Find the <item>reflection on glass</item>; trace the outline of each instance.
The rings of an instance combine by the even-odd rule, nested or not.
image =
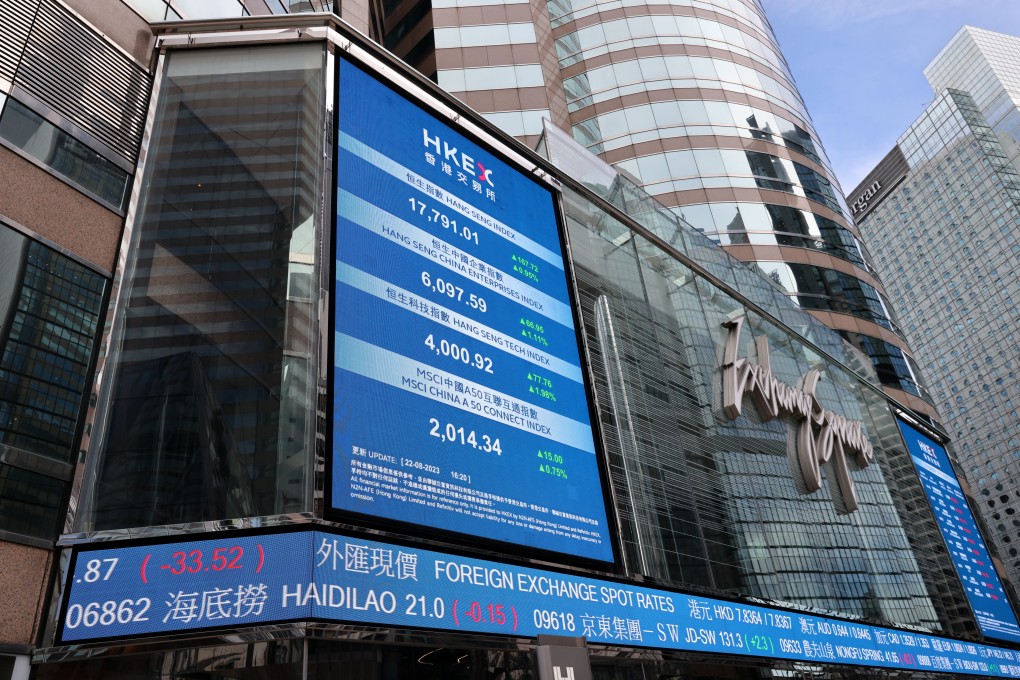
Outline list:
[[[59,480],[0,463],[0,530],[48,540],[52,540],[57,529],[58,512],[62,505],[66,484]]]
[[[126,199],[129,174],[94,151],[64,131],[47,121],[17,100],[12,98],[7,101],[0,116],[0,137],[64,177],[74,184],[118,209],[123,208]]]
[[[315,271],[317,197],[321,189],[321,140],[323,96],[321,43],[170,53],[150,153],[149,190],[139,212],[131,260],[134,271],[120,316],[125,319],[121,342],[112,349],[112,387],[99,406],[87,487],[93,491],[80,515],[84,527],[100,529],[169,524],[308,510],[305,489],[313,430],[315,382],[312,364],[317,290]]]
[[[645,128],[633,123],[638,120],[643,127],[648,125],[646,112],[651,111],[655,122],[656,139],[698,135],[738,136],[766,141],[785,146],[816,162],[825,164],[809,134],[797,125],[771,113],[745,105],[718,101],[667,101],[648,104],[641,104],[597,115],[574,126],[575,137],[588,147],[603,143],[605,149],[614,149],[639,142],[637,132]],[[641,68],[647,82],[668,76],[658,74],[667,70],[663,58],[650,58],[641,61]]]
[[[203,19],[236,17],[247,15],[247,11],[238,0],[174,0],[184,19]]]
[[[0,447],[6,454],[15,450],[70,463],[93,352],[106,283],[105,278],[59,253],[0,224]],[[58,511],[62,506],[67,484],[63,480],[0,463],[0,530],[52,541],[57,529]]]
[[[232,640],[206,646],[177,646],[145,654],[112,654],[89,659],[84,667],[71,664],[39,664],[35,677],[39,680],[63,680],[84,674],[101,678],[129,678],[133,680],[180,680],[184,678],[209,677],[211,668],[216,669],[215,673],[240,680],[323,680],[349,674],[349,668],[362,668],[363,660],[347,661],[342,674],[336,665],[330,667],[328,660],[314,662],[310,665],[301,663],[310,647],[300,639],[283,639],[239,644],[232,635]],[[374,655],[362,645],[358,649],[362,657]]]
[[[853,473],[869,510],[851,519],[835,515],[826,489],[809,496],[799,494],[791,481],[787,458],[787,425],[779,420],[762,422],[751,407],[739,421],[724,421],[718,415],[718,385],[705,377],[717,375],[724,321],[746,313],[743,305],[640,236],[630,236],[595,206],[567,190],[564,202],[581,298],[599,400],[610,461],[610,473],[620,508],[624,549],[630,570],[668,582],[773,599],[891,621],[940,626],[890,492],[893,482],[884,478],[879,465]],[[752,335],[764,334],[770,338],[772,370],[781,381],[794,386],[821,357],[778,327],[753,318],[740,342],[741,356],[756,357]],[[849,418],[866,420],[869,433],[889,424],[889,412],[879,415],[885,422],[873,423],[855,377],[831,367],[818,393],[826,405]],[[872,538],[879,531],[885,538],[880,546]]]
[[[867,512],[851,519],[835,515],[826,491],[803,497],[793,488],[788,467],[786,426],[780,421],[761,422],[752,410],[738,422],[718,418],[718,365],[723,321],[745,312],[743,304],[593,205],[589,200],[568,190],[563,199],[596,385],[603,421],[612,478],[620,510],[624,551],[629,569],[672,583],[764,597],[885,620],[941,626],[923,582],[945,582],[933,567],[924,573],[912,556],[905,520],[891,494],[896,482],[874,465],[856,475],[859,493],[867,502]],[[684,223],[656,218],[664,210],[604,163],[600,181],[585,183],[678,250],[771,309],[787,310],[793,323],[811,332],[818,344],[835,357],[843,351],[837,336],[819,326],[750,270],[730,260]],[[753,319],[740,343],[741,356],[756,357],[752,333],[770,337],[773,369],[781,381],[794,386],[822,358],[795,337],[761,319]],[[892,423],[888,410],[870,409],[854,376],[832,367],[819,391],[827,407],[866,421],[869,433],[888,432]],[[547,130],[547,146],[564,171],[579,177],[592,177],[595,160],[565,151],[569,138]],[[724,210],[714,217],[710,206],[684,206],[683,215],[692,222],[735,219],[738,213]],[[918,535],[917,554],[936,556],[941,546]]]
[[[702,57],[669,56],[665,57],[644,57],[593,68],[578,75],[564,80],[564,86],[567,94],[568,111],[575,112],[595,102],[608,101],[620,96],[661,89],[699,87],[724,90],[763,98],[807,117],[801,100],[791,89],[768,76],[744,65]],[[668,79],[636,83],[632,86],[627,86],[644,67],[644,62],[650,62],[649,67],[652,71],[660,70],[663,63],[669,75]],[[571,95],[578,90],[575,81],[581,78],[587,78],[590,84],[587,90],[591,96],[582,95],[579,99]],[[736,75],[734,80],[721,80],[718,76],[719,67],[731,74],[735,68]]]
[[[168,7],[165,0],[125,0],[137,13],[148,21],[152,22],[163,21],[167,18]]]
[[[772,227],[772,216],[762,206],[746,212],[701,204],[673,208],[674,221],[616,168],[578,151],[573,138],[549,125],[544,146],[553,163],[620,210],[611,216],[587,197],[565,189],[563,203],[603,427],[610,473],[622,524],[621,537],[628,568],[683,587],[698,586],[853,614],[874,619],[959,631],[974,621],[944,607],[944,592],[963,595],[958,581],[944,572],[944,543],[930,531],[930,517],[917,516],[917,489],[904,489],[896,465],[910,464],[883,394],[863,387],[857,375],[872,375],[873,365],[759,274],[734,260],[696,231],[716,229],[740,220]],[[817,392],[827,408],[863,422],[876,448],[877,464],[853,473],[862,507],[853,517],[836,515],[826,487],[814,495],[800,495],[793,486],[787,457],[794,428],[781,418],[762,422],[751,405],[738,421],[721,418],[720,360],[726,335],[721,323],[741,315],[750,317],[739,343],[740,355],[757,362],[756,335],[769,338],[774,375],[787,385],[799,385],[809,367],[825,370]],[[816,238],[826,230],[803,215],[778,214],[803,238]],[[750,313],[731,290],[778,316],[785,328]],[[629,230],[626,219],[636,221],[675,250],[668,252]],[[775,270],[789,289],[798,290],[799,279],[791,269]],[[726,291],[695,272],[703,268],[730,288]],[[877,293],[867,302],[885,313]],[[847,369],[819,354],[844,360]]]
[[[0,224],[0,443],[63,461],[69,461],[93,349],[106,282],[103,277],[62,255]]]
[[[912,359],[899,348],[878,338],[866,335],[841,331],[840,334],[855,347],[865,353],[871,360],[882,384],[916,395],[932,403],[931,397],[921,382],[918,370]]]
[[[334,0],[289,0],[288,9],[289,13],[308,12],[333,12],[335,3]]]
[[[895,320],[886,303],[876,288],[857,278],[836,270],[799,263],[773,262],[758,261],[757,265],[776,283],[786,290],[799,305],[806,309],[825,310],[848,314],[873,322],[893,331],[899,332]]]

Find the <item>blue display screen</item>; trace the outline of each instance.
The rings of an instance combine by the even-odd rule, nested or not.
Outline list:
[[[956,570],[961,580],[981,631],[987,637],[1020,642],[1020,627],[992,561],[944,447],[940,445],[903,421],[899,421],[900,428]]]
[[[800,661],[1020,678],[1020,653],[1001,648],[765,607],[441,553],[308,529],[302,532],[236,536],[227,533],[207,539],[140,546],[75,549],[58,636],[63,644],[225,627],[235,631],[245,626],[309,620],[495,634],[529,639],[541,634],[584,636],[589,643],[788,659]]]
[[[600,561],[614,558],[553,192],[353,65],[341,59],[339,69],[333,440],[331,504],[335,509]]]

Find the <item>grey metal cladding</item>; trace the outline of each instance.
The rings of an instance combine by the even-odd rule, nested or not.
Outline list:
[[[869,174],[846,198],[855,220],[862,220],[868,212],[879,204],[888,194],[909,172],[910,167],[898,144],[889,152]]]
[[[34,14],[38,5],[38,0],[5,0],[0,11],[0,77],[8,81],[13,81],[29,32]]]
[[[28,39],[23,59],[15,77],[17,84],[132,163],[136,161],[151,89],[151,79],[145,70],[118,50],[68,10],[52,0],[42,0]]]

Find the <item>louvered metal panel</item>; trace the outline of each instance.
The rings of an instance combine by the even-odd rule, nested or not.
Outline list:
[[[38,0],[0,0],[0,77],[8,81],[12,81],[23,51],[31,25],[32,19],[39,4]]]
[[[39,11],[28,38],[21,64],[15,76],[16,83],[131,162],[135,162],[139,142],[142,134],[151,85],[147,72],[98,35],[72,13],[52,0],[42,0]]]

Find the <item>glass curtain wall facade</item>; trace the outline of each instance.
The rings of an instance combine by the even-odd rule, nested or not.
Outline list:
[[[871,467],[854,476],[867,510],[850,516],[849,524],[834,511],[833,498],[826,493],[802,497],[790,484],[784,427],[780,422],[761,422],[754,412],[734,424],[719,420],[712,374],[718,359],[718,331],[724,321],[744,313],[746,305],[604,212],[590,199],[566,193],[565,206],[598,392],[609,403],[603,404],[614,486],[618,489],[629,563],[649,577],[796,604],[818,610],[844,610],[852,598],[856,617],[945,622],[957,615],[944,610],[937,615],[922,584],[933,576],[938,558],[907,566],[896,557],[909,543],[907,531],[887,533],[889,522],[905,526],[896,508],[904,499]],[[824,350],[845,360],[854,355],[830,332],[798,310],[764,280],[715,248],[710,240],[674,217],[623,175],[616,175],[609,186],[591,184],[627,215],[642,215],[642,223],[684,253],[704,263],[715,250],[713,273],[751,300],[806,328]],[[848,374],[836,371],[823,377],[825,403],[844,403],[849,418],[874,419],[868,431],[889,431],[887,470],[903,464],[878,393],[860,391]],[[788,384],[795,384],[820,357],[767,318],[749,316],[756,333],[769,337],[774,371]],[[572,165],[551,140],[550,154],[569,175],[583,178],[598,161]],[[603,177],[616,174],[605,166]],[[743,350],[751,353],[751,337]]]
[[[905,159],[900,172],[880,190],[859,223],[871,243],[882,245],[876,263],[891,283],[889,290],[905,313],[901,319],[907,338],[925,360],[921,368],[931,387],[948,433],[954,438],[958,464],[972,486],[979,509],[1007,573],[1015,584],[1020,576],[1020,484],[1020,433],[1017,422],[1016,338],[1020,330],[1011,311],[1019,298],[1014,276],[1020,246],[1015,232],[1020,224],[1020,179],[1006,134],[996,130],[977,100],[978,95],[996,111],[1004,99],[992,95],[999,75],[989,70],[973,81],[976,95],[957,89],[945,89],[903,135],[892,153]],[[982,66],[1011,58],[1011,50],[982,53],[988,46],[1020,44],[1020,40],[966,27],[926,70],[933,83]],[[1001,124],[1020,112],[1013,104],[1012,113],[998,114]],[[870,186],[879,174],[878,168],[861,186]],[[1002,95],[1010,85],[1007,79],[996,90]],[[967,52],[979,43],[983,51]],[[1020,70],[1013,62],[1014,81]]]
[[[606,487],[619,523],[619,560],[609,567],[559,566],[559,572],[746,604],[975,640],[978,631],[899,432],[895,412],[866,359],[771,283],[651,197],[626,174],[590,156],[564,132],[550,126],[542,144],[551,164],[513,145],[438,90],[425,95],[509,155],[557,179],[605,447]],[[340,46],[307,37],[291,44],[248,45],[240,32],[224,47],[167,48],[160,61],[150,140],[106,332],[110,355],[102,370],[82,483],[73,496],[73,528],[61,541],[74,549],[150,545],[137,539],[229,540],[241,528],[287,526],[285,536],[310,527],[541,569],[550,566],[523,555],[498,553],[406,528],[372,530],[324,514],[322,505],[331,403],[320,302],[330,273],[331,238],[332,80],[339,52],[357,41],[341,32]],[[132,638],[41,650],[36,656],[38,678],[181,678],[204,674],[240,677],[472,678],[537,677],[532,641],[508,635],[466,635],[451,628],[332,624],[322,620],[191,633],[174,630],[152,642]],[[817,399],[835,414],[860,424],[874,450],[871,465],[848,462],[861,509],[843,513],[826,465],[820,490],[804,495],[791,471],[795,429],[787,418],[764,419],[748,402],[741,417],[725,415],[721,369],[730,321],[746,318],[737,351],[790,387],[819,370]],[[591,665],[598,678],[677,677],[869,677],[875,669],[830,665],[836,657],[807,665],[762,656],[692,654],[624,644],[619,637],[594,646]],[[188,595],[183,589],[151,600],[154,620],[182,617],[162,610]],[[64,563],[56,595],[77,587]],[[45,647],[66,610],[55,604]],[[375,54],[367,42],[359,47],[361,58]],[[395,74],[402,67],[375,56]],[[295,574],[308,566],[293,556]]]
[[[966,26],[947,45],[925,70],[925,75],[935,92],[950,88],[967,92],[973,99],[976,107],[982,111],[986,123],[997,134],[1007,156],[1020,172],[1020,70],[1016,67],[1020,56],[1020,37]]]
[[[189,19],[203,19],[256,16],[268,14],[282,14],[305,11],[324,12],[332,11],[333,4],[332,0],[121,0],[135,12],[150,22],[156,22]]]
[[[231,51],[182,53],[171,60],[164,78],[143,201],[133,235],[131,275],[117,302],[117,340],[111,361],[110,401],[105,402],[91,445],[99,454],[86,479],[79,530],[88,531],[309,511],[307,461],[312,445],[315,387],[311,363],[317,332],[314,315],[318,285],[314,277],[323,130],[322,45],[277,48],[239,48]]]
[[[0,535],[23,538],[46,545],[52,541],[61,523],[60,508],[68,486],[91,365],[107,281],[102,275],[0,222],[0,251],[3,262],[0,292],[0,448],[4,453],[0,468]]]
[[[652,195],[741,260],[756,263],[790,297],[872,359],[883,385],[918,413],[934,418],[935,413],[846,203],[761,5],[753,0],[638,2],[571,0],[491,2],[484,0],[424,0],[384,7],[389,28],[384,44],[512,135],[533,146],[545,119],[568,131],[588,149],[632,177]]]
[[[865,593],[860,616],[870,617],[868,601],[875,585],[856,568],[866,572],[884,562],[859,562],[874,537],[884,549],[891,549],[880,513],[872,514],[880,505],[891,503],[909,527],[904,536],[928,547],[916,552],[925,584],[945,579],[938,535],[926,522],[923,498],[907,487],[869,487],[869,512],[851,515],[862,532],[850,552],[843,552],[845,537],[826,537],[819,518],[831,512],[831,499],[814,521],[802,525],[800,509],[808,497],[794,495],[778,457],[784,446],[781,435],[773,441],[772,458],[747,458],[748,449],[745,429],[719,430],[719,419],[706,417],[713,382],[708,378],[713,343],[696,339],[696,327],[712,328],[710,309],[725,317],[733,309],[720,302],[720,292],[701,280],[702,302],[686,310],[707,315],[699,324],[675,327],[684,318],[678,308],[668,324],[650,310],[645,310],[651,326],[615,319],[612,311],[633,320],[631,307],[621,300],[614,309],[611,294],[599,299],[594,320],[599,342],[592,342],[594,367],[603,367],[606,383],[599,393],[607,395],[613,412],[622,405],[635,411],[628,419],[617,419],[620,456],[615,473],[622,483],[642,490],[647,511],[663,502],[670,509],[636,517],[634,544],[666,552],[654,560],[660,567],[673,561],[670,545],[682,545],[683,518],[723,530],[706,534],[705,554],[734,555],[739,563],[727,571],[725,560],[694,573],[705,574],[706,584],[740,583],[769,598],[788,599],[801,583],[817,599],[810,606],[828,608],[837,591]],[[671,245],[761,307],[775,311],[780,320],[856,371],[871,372],[871,365],[839,340],[837,335],[789,301],[764,278],[716,247],[713,241],[660,205],[625,175],[571,148],[576,143],[552,128],[545,149],[556,164]],[[623,276],[646,295],[653,308],[655,282],[668,282],[669,300],[684,299],[675,286],[687,291],[697,277],[649,245],[641,254],[659,276]],[[583,262],[577,243],[592,242],[593,233],[613,245],[605,263],[592,263],[592,272],[617,271],[607,267],[632,239],[608,227],[606,218],[587,218],[591,234],[572,236],[575,258]],[[810,350],[800,355],[783,358],[792,385],[816,359]],[[856,414],[882,413],[881,398],[863,391]],[[649,468],[629,462],[650,439],[657,464]],[[887,461],[889,475],[911,475],[909,459],[894,454]],[[968,616],[954,605],[937,616],[953,629]],[[680,364],[701,366],[664,379],[659,366],[671,368]],[[898,436],[880,416],[873,426],[892,442]],[[842,566],[811,564],[835,549]],[[566,201],[568,222],[573,231],[579,216],[574,202]],[[772,347],[794,349],[790,342],[768,332]],[[672,357],[662,353],[678,349],[678,338],[682,347],[702,348],[700,355],[691,349]],[[850,386],[835,374],[825,382],[829,388]],[[662,525],[663,517],[679,535],[669,538]],[[626,329],[623,339],[607,335],[606,329]],[[648,382],[627,387],[627,379],[639,376]],[[684,479],[686,492],[674,495],[673,487]],[[908,588],[901,592],[902,604],[910,610]],[[889,585],[907,583],[888,573]],[[848,393],[836,391],[831,399],[847,399]],[[934,598],[935,607],[944,607],[949,600]],[[826,576],[813,572],[815,566],[830,570]],[[727,545],[742,548],[728,554],[722,547]],[[657,473],[659,465],[675,474]],[[684,423],[677,432],[672,423]],[[677,501],[689,497],[692,505]],[[624,343],[635,343],[623,352]]]

